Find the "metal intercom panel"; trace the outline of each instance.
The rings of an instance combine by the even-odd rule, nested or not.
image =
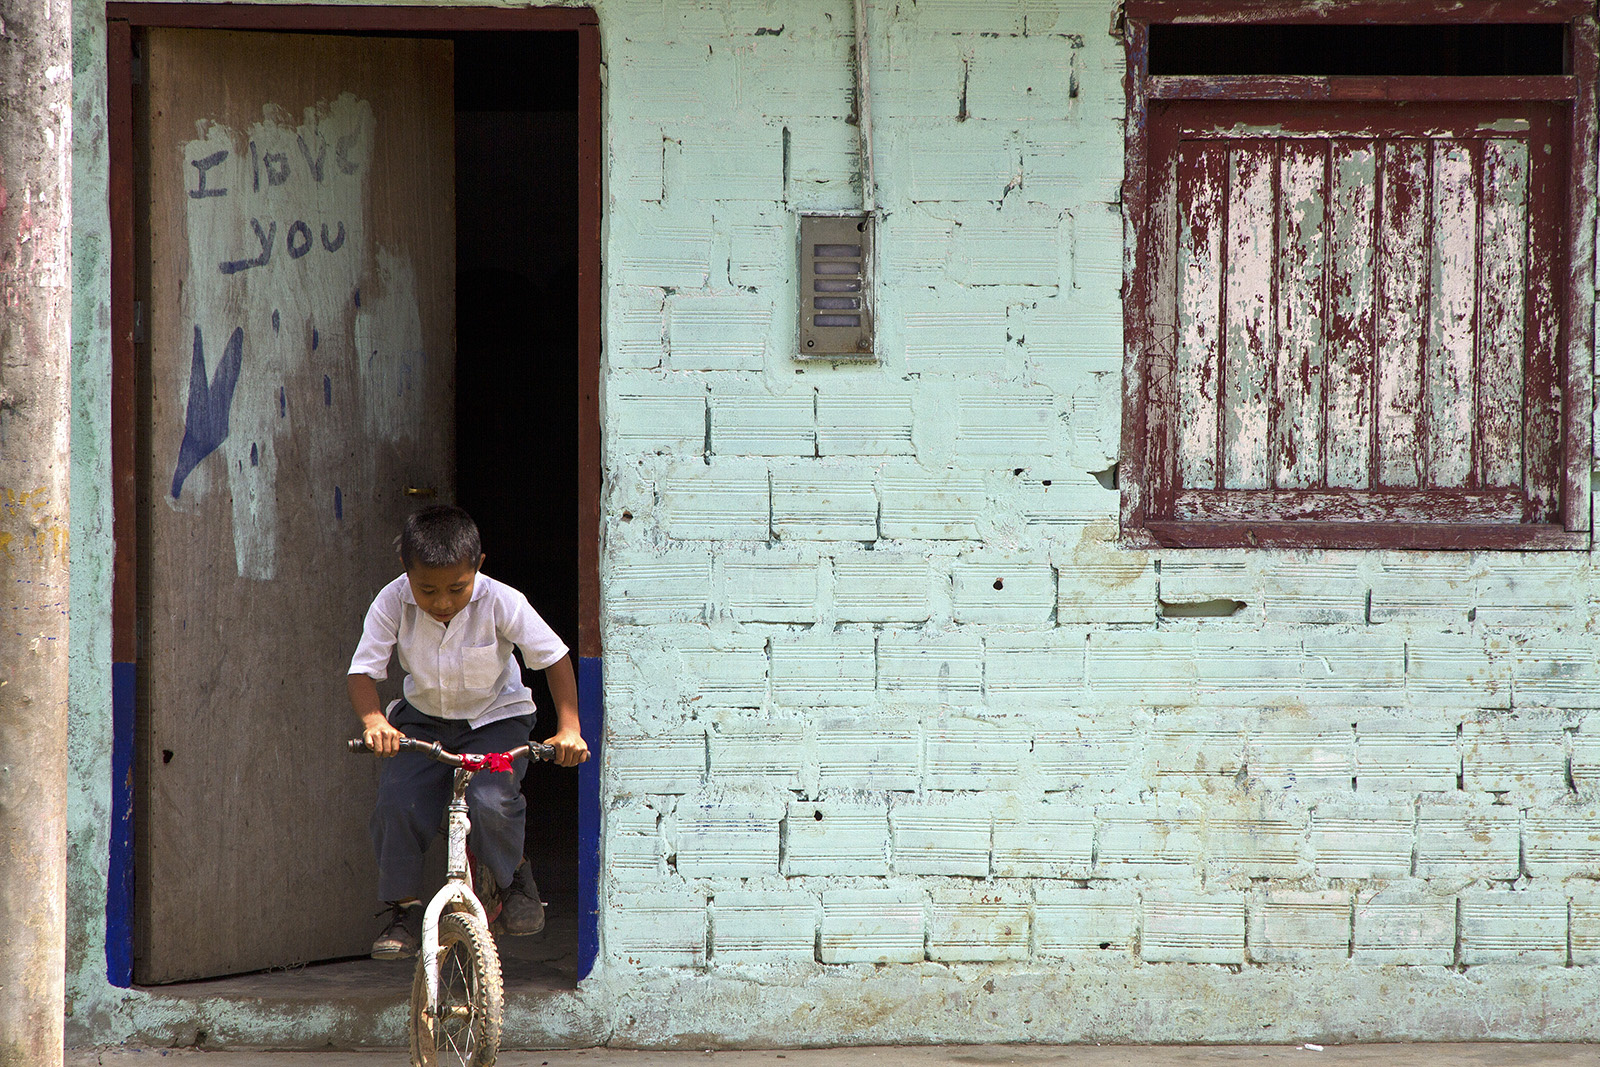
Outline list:
[[[873,358],[874,351],[871,266],[873,227],[872,217],[864,213],[799,215],[799,358]]]

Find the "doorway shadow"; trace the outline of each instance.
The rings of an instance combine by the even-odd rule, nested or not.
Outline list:
[[[363,1002],[372,1010],[409,1002],[416,960],[385,961],[357,958],[325,961],[246,974],[148,987],[163,997],[297,1003],[315,1002],[332,1003]],[[573,911],[550,912],[545,932],[537,936],[497,938],[507,1000],[520,997],[537,998],[573,990],[577,980],[577,917]]]

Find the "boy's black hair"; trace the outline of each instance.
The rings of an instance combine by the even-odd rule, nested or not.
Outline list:
[[[399,540],[400,554],[405,568],[409,571],[415,565],[437,568],[469,563],[476,567],[481,555],[481,538],[475,523],[463,509],[452,505],[433,505],[420,510],[407,517]]]

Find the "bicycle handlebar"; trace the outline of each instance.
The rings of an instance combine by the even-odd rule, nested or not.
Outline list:
[[[399,743],[401,750],[416,751],[437,761],[455,767],[462,767],[461,755],[444,750],[439,742],[430,743],[403,736]],[[552,761],[556,758],[554,746],[531,742],[503,753],[507,758],[513,760],[525,757],[533,760]],[[364,739],[354,738],[347,742],[348,750],[353,753],[371,752]]]

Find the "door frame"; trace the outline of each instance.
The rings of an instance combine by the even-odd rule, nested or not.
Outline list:
[[[602,189],[600,39],[597,15],[589,8],[362,7],[130,2],[115,0],[106,5],[111,252],[112,462],[114,559],[112,609],[113,694],[112,819],[106,921],[107,978],[113,986],[132,986],[133,934],[135,673],[137,600],[136,364],[133,32],[148,27],[316,32],[576,32],[578,49],[578,497],[577,502],[579,625],[577,656],[580,719],[592,758],[579,767],[579,980],[588,976],[598,955],[601,749],[603,736],[599,560],[601,465],[599,402],[601,327],[601,231]]]

